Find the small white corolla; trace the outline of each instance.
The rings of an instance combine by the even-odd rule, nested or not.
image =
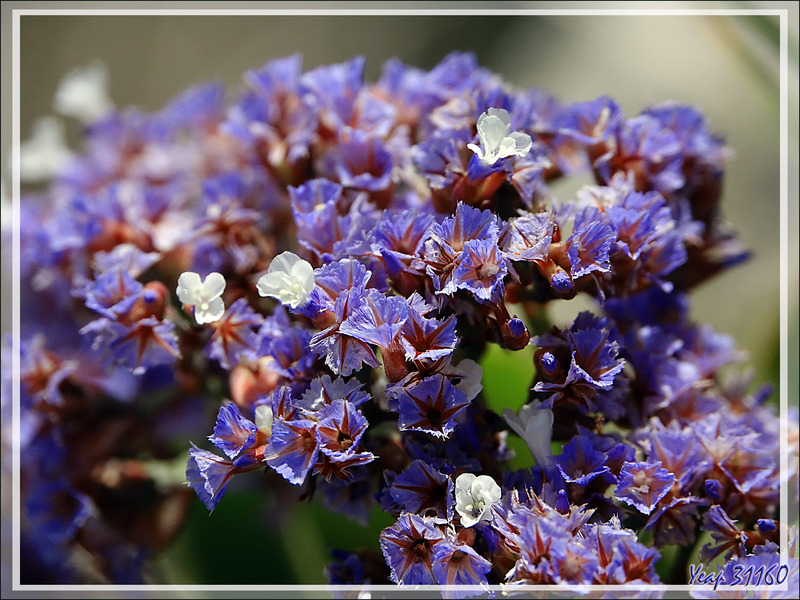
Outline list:
[[[529,135],[521,132],[510,132],[510,115],[505,109],[490,108],[478,118],[477,129],[480,142],[480,146],[471,143],[467,145],[479,158],[484,164],[492,165],[502,158],[513,156],[526,156],[532,148],[532,140]]]
[[[306,304],[309,295],[315,286],[314,271],[312,265],[291,252],[284,252],[273,259],[266,274],[262,275],[256,284],[260,295],[276,298],[283,304],[295,309]]]
[[[463,473],[457,477],[455,484],[456,509],[461,517],[461,524],[465,527],[471,527],[480,521],[491,519],[491,506],[500,500],[502,494],[501,489],[491,477],[486,475],[477,476],[470,473]]]
[[[538,408],[538,403],[529,403],[520,408],[518,414],[508,408],[504,409],[503,416],[509,425],[525,442],[538,465],[547,466],[552,463],[551,441],[554,418],[552,410]]]
[[[226,285],[226,281],[220,273],[212,272],[202,281],[199,274],[192,272],[183,272],[178,280],[177,294],[179,299],[183,304],[193,306],[195,318],[198,324],[210,323],[219,320],[223,315],[225,310],[224,303],[221,297]]]

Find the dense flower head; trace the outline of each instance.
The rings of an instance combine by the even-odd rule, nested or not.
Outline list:
[[[566,104],[542,89],[515,90],[466,53],[454,53],[427,71],[390,59],[375,84],[365,80],[365,56],[304,72],[300,55],[276,59],[244,75],[245,90],[228,98],[218,83],[192,88],[155,113],[116,109],[106,98],[99,71],[65,81],[57,106],[87,122],[83,149],[29,147],[33,175],[53,173],[50,183],[23,205],[21,263],[23,294],[21,356],[24,531],[32,554],[49,569],[62,568],[68,556],[97,557],[108,581],[124,582],[111,568],[166,543],[165,513],[179,526],[185,517],[185,483],[210,512],[218,507],[236,475],[267,486],[277,521],[286,517],[289,498],[315,502],[375,533],[380,549],[337,552],[326,574],[332,583],[441,585],[444,597],[467,598],[500,584],[512,596],[525,583],[568,586],[658,584],[662,549],[668,545],[697,546],[704,567],[721,560],[726,578],[739,568],[773,565],[784,524],[777,521],[781,483],[797,474],[796,450],[787,473],[779,472],[780,426],[766,386],[750,392],[750,380],[726,373],[744,359],[729,336],[690,320],[689,294],[696,285],[746,257],[720,219],[721,179],[730,152],[696,108],[666,103],[630,116],[609,96]],[[499,349],[532,357],[533,380],[521,382],[514,369],[503,367],[499,378],[526,393],[516,404],[483,374]],[[550,187],[574,176],[592,176],[593,184],[556,201]],[[572,323],[548,322],[548,308],[581,295]],[[377,510],[390,514],[393,524],[375,530]],[[685,564],[661,565],[672,583]],[[185,481],[173,477],[172,461],[185,465]],[[204,439],[214,451],[186,443]]]

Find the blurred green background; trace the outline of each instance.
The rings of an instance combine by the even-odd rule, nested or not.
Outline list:
[[[377,16],[186,16],[24,16],[21,20],[20,126],[22,139],[29,137],[35,119],[52,113],[52,99],[61,76],[98,58],[108,66],[110,96],[118,107],[134,105],[155,111],[188,86],[211,79],[223,81],[232,91],[241,85],[242,72],[296,51],[303,55],[305,70],[366,55],[366,80],[374,82],[384,61],[393,56],[420,68],[430,69],[452,50],[473,51],[483,65],[517,87],[541,86],[567,103],[611,94],[630,117],[649,105],[670,101],[697,105],[707,117],[712,131],[725,137],[735,154],[726,173],[723,213],[754,258],[697,289],[693,296],[692,317],[731,335],[749,355],[758,382],[771,381],[778,387],[780,258],[780,155],[778,19],[750,14],[740,16],[511,15]],[[256,483],[235,482],[212,516],[196,501],[187,526],[157,566],[165,583],[324,583],[322,568],[329,548],[377,548],[377,532],[390,522],[378,513],[367,529],[308,503],[282,507],[278,524],[270,513],[283,501]],[[463,9],[577,8],[795,8],[790,20],[790,124],[789,257],[790,362],[789,398],[797,401],[797,22],[796,3],[605,3],[459,3]],[[484,358],[485,388],[491,402],[518,407],[524,400],[532,371],[530,356],[496,351]],[[243,8],[454,8],[453,3],[228,3],[224,9]],[[3,2],[3,38],[9,41],[9,8],[101,8],[106,3]],[[10,190],[8,77],[3,76],[2,178]],[[589,303],[578,299],[552,306],[551,317],[562,326]],[[567,200],[576,188],[575,184],[554,189],[557,200]],[[220,8],[214,3],[172,3],[174,7]],[[169,3],[139,3],[129,5],[137,9],[169,7]],[[3,331],[10,329],[8,301],[3,303]],[[77,140],[78,124],[67,123],[72,141]],[[3,296],[8,299],[8,274],[4,273]],[[11,54],[3,51],[5,74]]]

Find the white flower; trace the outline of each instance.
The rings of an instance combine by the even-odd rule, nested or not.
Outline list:
[[[486,475],[476,476],[470,473],[463,473],[457,477],[455,484],[456,509],[461,517],[461,524],[465,527],[470,527],[483,520],[491,520],[491,506],[500,500],[502,494],[501,489],[491,477]]]
[[[314,273],[312,265],[291,252],[284,252],[273,259],[266,274],[262,275],[258,281],[257,286],[260,295],[276,298],[283,304],[287,305],[294,309],[306,304],[309,295],[315,286]]]
[[[54,99],[54,109],[61,114],[72,116],[87,124],[91,123],[107,115],[114,107],[107,94],[107,73],[105,65],[98,60],[88,65],[72,71],[62,78]]]
[[[510,132],[510,115],[505,109],[490,108],[478,118],[477,129],[481,145],[470,144],[466,145],[478,155],[479,159],[485,164],[492,165],[502,158],[513,156],[521,157],[528,154],[532,146],[532,140],[529,135],[521,132]]]
[[[548,466],[552,460],[551,442],[552,434],[552,428],[554,419],[552,410],[538,408],[536,404],[530,403],[521,407],[518,414],[507,408],[503,410],[503,416],[509,425],[525,441],[538,466]]]
[[[223,301],[221,297],[226,285],[226,281],[220,273],[212,272],[202,282],[199,274],[192,272],[183,272],[178,281],[177,295],[183,304],[194,306],[195,318],[198,324],[210,323],[220,319],[223,315],[225,310]]]
[[[58,173],[69,159],[71,154],[66,144],[63,123],[55,117],[42,117],[34,124],[31,137],[27,141],[20,143],[19,166],[20,178],[25,181],[40,181],[48,179]]]

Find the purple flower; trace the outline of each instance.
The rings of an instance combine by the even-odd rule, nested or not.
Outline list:
[[[747,553],[745,545],[748,539],[748,535],[738,528],[721,506],[713,504],[703,516],[704,527],[710,533],[715,543],[708,543],[701,548],[700,554],[701,560],[705,563],[709,563],[720,554],[726,553],[725,559],[730,559],[732,555],[743,556]]]
[[[186,469],[187,482],[193,489],[209,511],[213,511],[225,493],[232,477],[237,471],[232,462],[205,450],[198,448],[192,444]]]
[[[575,585],[586,584],[593,584],[599,563],[598,557],[590,551],[589,543],[581,538],[575,538],[566,543],[552,545],[550,549],[550,565],[553,581],[559,584],[571,584]]]
[[[614,173],[621,171],[634,175],[639,191],[655,190],[664,193],[671,193],[681,188],[685,182],[682,172],[681,146],[675,133],[665,128],[655,119],[646,115],[621,122],[615,131],[615,143],[610,151],[595,161],[594,166],[603,181],[610,182]]]
[[[347,317],[342,323],[338,330],[340,334],[352,337],[366,343],[375,345],[386,351],[394,344],[397,337],[408,317],[409,309],[406,300],[398,296],[387,296],[370,287],[360,302],[351,309]]]
[[[606,454],[595,449],[589,440],[581,436],[574,436],[563,449],[561,454],[553,458],[554,462],[566,481],[584,487],[595,478],[602,475],[604,480],[608,483],[614,483],[618,479],[610,472],[610,468],[606,464],[608,458]]]
[[[342,453],[354,450],[359,446],[362,437],[367,428],[368,423],[362,414],[353,404],[343,399],[335,399],[314,414],[318,421],[316,435],[322,452],[332,455],[337,452]]]
[[[319,458],[319,462],[315,466],[315,473],[322,473],[328,480],[333,475],[345,480],[351,480],[352,474],[344,470],[349,467],[367,464],[375,459],[375,455],[369,452],[360,450],[359,443],[368,424],[359,411],[344,401],[340,400],[323,410],[320,415],[325,418],[320,421],[317,430],[317,436],[322,454]],[[340,403],[350,408],[340,408]]]
[[[86,306],[109,319],[116,320],[128,313],[139,299],[143,289],[143,285],[137,281],[122,268],[116,268],[110,271],[100,274],[95,280],[88,283],[81,294],[85,294]]]
[[[254,423],[242,415],[240,410],[234,403],[229,403],[222,406],[219,410],[213,436],[209,436],[209,440],[224,452],[229,458],[234,459],[244,448],[248,448],[254,444],[258,429]]]
[[[400,333],[400,341],[405,351],[406,360],[416,361],[435,361],[451,355],[455,349],[459,339],[456,334],[456,318],[452,316],[444,320],[424,317],[410,307],[408,313],[409,318],[405,322]]]
[[[617,375],[623,370],[624,360],[618,357],[618,343],[613,340],[609,322],[605,319],[596,317],[590,313],[582,312],[575,320],[569,330],[539,336],[532,341],[541,347],[537,354],[537,371],[543,379],[534,386],[535,391],[553,392],[543,405],[548,408],[570,400],[590,409],[595,406],[595,398],[599,392],[611,390]]]
[[[316,436],[317,422],[305,419],[297,419],[287,420],[277,417],[273,423],[271,434],[265,455],[265,462],[291,483],[297,485],[302,484],[306,476],[317,461],[319,446]]]
[[[180,356],[173,324],[167,321],[160,321],[154,317],[149,317],[128,325],[103,318],[93,321],[81,330],[82,333],[91,333],[95,335],[93,349],[106,348],[115,362],[130,369],[136,374],[144,373],[146,369],[158,365],[171,364]]]
[[[644,514],[650,514],[656,505],[671,489],[676,480],[674,474],[661,467],[661,463],[657,461],[653,463],[641,462],[625,462],[620,473],[619,482],[614,492],[615,498],[635,507]]]
[[[231,305],[220,319],[210,325],[214,330],[205,352],[211,358],[217,359],[223,368],[230,369],[242,358],[253,359],[258,346],[258,338],[254,329],[262,325],[264,318],[252,310],[246,299],[240,298]]]
[[[364,289],[354,288],[341,293],[336,301],[334,308],[336,323],[314,336],[309,343],[309,347],[320,356],[324,356],[326,363],[334,373],[345,376],[361,369],[364,363],[374,367],[380,366],[374,352],[368,343],[340,331],[341,324],[364,302]]]
[[[609,251],[615,239],[614,231],[608,226],[601,222],[595,221],[572,234],[567,240],[566,244],[570,265],[570,274],[575,279],[595,271],[603,273],[609,271]]]
[[[438,471],[422,460],[414,460],[404,471],[395,477],[389,489],[391,497],[401,510],[427,517],[433,517],[450,522],[453,517],[453,482],[448,476]]]
[[[426,378],[411,386],[401,386],[399,390],[395,390],[397,407],[399,414],[398,426],[400,430],[410,430],[423,431],[438,437],[448,438],[455,428],[455,417],[471,403],[467,398],[466,394],[454,387],[446,377],[441,374],[437,374]]]
[[[499,244],[506,257],[512,260],[521,260],[542,263],[547,260],[554,228],[554,222],[552,214],[548,212],[541,212],[537,213],[526,213],[518,217],[511,218],[505,223],[500,238]]]
[[[357,407],[370,399],[370,395],[362,390],[360,382],[356,379],[346,380],[340,378],[332,379],[327,374],[321,377],[314,379],[305,393],[297,404],[309,413],[321,410],[336,400],[345,400],[350,405]]]
[[[444,534],[435,527],[436,520],[407,513],[402,515],[395,524],[383,530],[380,536],[380,546],[387,563],[391,570],[391,579],[396,583],[407,585],[423,585],[436,583],[433,573],[432,559],[437,545],[443,542]]]
[[[479,300],[489,302],[498,302],[505,290],[503,280],[508,271],[506,264],[495,241],[475,239],[466,242],[457,267],[453,272],[451,284],[440,292],[444,293],[452,287],[468,290]]]
[[[432,559],[433,573],[434,579],[438,585],[446,586],[479,586],[478,590],[468,588],[463,590],[453,589],[446,589],[442,591],[445,598],[467,598],[479,593],[481,589],[487,589],[488,584],[487,575],[492,568],[492,564],[468,545],[450,541],[446,539],[436,545]]]
[[[445,192],[450,189],[466,174],[470,153],[466,145],[473,139],[469,131],[462,129],[456,130],[437,130],[431,137],[412,147],[410,151],[414,165],[425,178],[434,192],[439,192],[446,197]]]
[[[656,546],[661,547],[668,544],[689,544],[695,540],[695,527],[698,517],[698,507],[706,502],[696,497],[692,496],[671,498],[667,496],[656,506],[656,510],[652,512],[645,526],[645,530],[652,530]]]
[[[338,181],[346,190],[360,190],[370,192],[378,192],[388,189],[392,182],[392,171],[393,163],[391,155],[380,138],[357,129],[348,128],[342,132],[339,143],[330,150],[324,159],[324,163],[321,168],[322,173],[331,179]]]
[[[320,120],[326,127],[335,132],[339,130],[343,125],[353,124],[354,112],[356,99],[363,85],[363,73],[365,62],[365,57],[358,57],[343,63],[319,67],[302,75],[300,79],[300,93],[305,101],[311,106],[312,111],[320,115]]]

